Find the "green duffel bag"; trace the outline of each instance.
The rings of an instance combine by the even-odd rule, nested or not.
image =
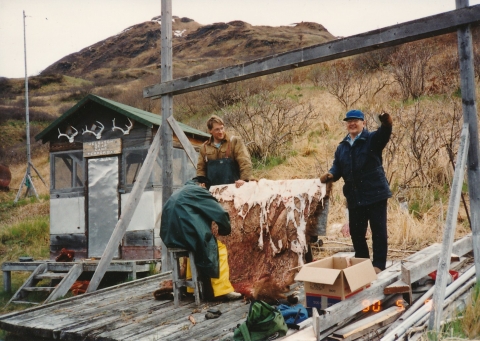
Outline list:
[[[252,302],[245,322],[239,325],[239,327],[234,330],[234,341],[250,341],[273,340],[282,336],[285,336],[288,328],[280,311],[274,308],[268,304],[259,300],[257,300]]]

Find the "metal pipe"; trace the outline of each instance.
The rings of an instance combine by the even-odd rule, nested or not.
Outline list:
[[[401,335],[405,334],[406,331],[423,317],[430,312],[426,309],[420,308],[403,322],[395,328],[381,338],[382,341],[393,341],[397,339]],[[446,288],[446,296],[447,298],[472,277],[475,276],[475,268],[476,267],[472,266],[462,275],[456,280],[452,283]]]

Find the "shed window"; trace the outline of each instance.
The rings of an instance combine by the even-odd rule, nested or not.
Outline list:
[[[84,173],[83,175],[84,164],[83,153],[81,152],[70,152],[56,153],[52,154],[53,159],[52,168],[52,188],[56,190],[74,188],[82,188],[84,183]]]
[[[177,188],[182,186],[186,181],[194,177],[196,173],[196,169],[191,163],[183,149],[173,148],[173,162],[172,166],[173,174],[173,186]],[[130,150],[124,150],[124,181],[125,185],[130,186],[137,180],[139,173],[148,152],[148,149],[132,149]],[[156,164],[149,180],[151,183],[161,185],[161,178],[162,176],[161,171],[162,167],[160,154],[156,159]]]
[[[137,149],[135,150],[126,150],[124,158],[125,162],[124,170],[125,178],[125,185],[132,185],[136,181],[140,171],[142,165],[149,150],[145,149]]]

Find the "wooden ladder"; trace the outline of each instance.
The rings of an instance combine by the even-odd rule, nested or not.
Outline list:
[[[12,297],[6,305],[6,306],[11,303],[22,304],[43,304],[48,303],[64,296],[81,274],[83,272],[83,268],[82,264],[73,264],[69,271],[67,273],[53,272],[49,270],[48,263],[42,263],[36,268],[25,282]],[[30,292],[41,292],[50,292],[50,294],[43,303],[38,303],[25,300]],[[36,284],[45,279],[51,279],[49,280],[61,279],[60,283],[54,287],[42,287],[44,286],[37,287]]]

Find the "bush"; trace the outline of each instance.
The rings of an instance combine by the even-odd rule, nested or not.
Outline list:
[[[427,77],[429,70],[429,62],[432,57],[436,53],[435,46],[431,43],[427,41],[419,41],[417,42],[401,45],[391,57],[389,69],[395,80],[399,85],[401,89],[402,97],[404,101],[410,98],[416,99],[425,94],[427,86],[426,88]]]
[[[226,125],[232,127],[244,140],[251,155],[255,158],[265,160],[269,157],[284,156],[286,155],[292,142],[306,133],[310,126],[321,115],[311,105],[294,100],[289,96],[289,92],[282,93],[277,95],[264,88],[261,92],[252,96],[242,96],[235,105],[222,109]]]

